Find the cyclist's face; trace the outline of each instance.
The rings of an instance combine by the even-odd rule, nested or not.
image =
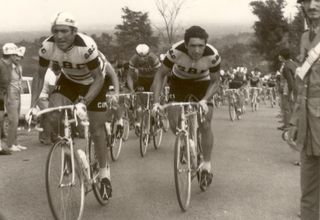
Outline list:
[[[203,55],[206,45],[206,43],[204,39],[196,38],[190,38],[188,44],[185,45],[188,51],[189,56],[194,60],[199,60]]]
[[[76,32],[76,30],[69,26],[63,25],[56,25],[52,27],[52,31],[54,39],[55,42],[58,48],[62,50],[67,50],[73,43],[75,38]]]
[[[320,0],[304,0],[302,4],[305,10],[307,15],[311,20],[315,20],[320,19]]]

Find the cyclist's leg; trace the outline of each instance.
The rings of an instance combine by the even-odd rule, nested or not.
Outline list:
[[[97,157],[99,164],[100,169],[99,171],[99,175],[101,182],[101,187],[100,189],[101,197],[105,200],[109,199],[112,195],[112,191],[110,173],[110,167],[109,162],[110,160],[108,156],[108,150],[106,147],[106,134],[104,129],[105,123],[107,119],[105,111],[106,111],[106,106],[105,95],[108,85],[106,83],[97,96],[90,104],[88,107],[88,113],[90,125],[90,134],[94,143],[95,150],[97,153]]]

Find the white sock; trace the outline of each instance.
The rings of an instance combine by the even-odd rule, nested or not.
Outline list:
[[[105,165],[107,166],[103,168],[100,168],[99,173],[99,175],[101,179],[104,178],[109,178],[107,179],[111,180],[110,171],[110,167],[109,165]]]
[[[210,174],[211,170],[211,162],[209,161],[204,161],[202,167],[202,169],[207,170]]]

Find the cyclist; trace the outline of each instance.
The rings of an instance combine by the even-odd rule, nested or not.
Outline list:
[[[204,161],[203,168],[200,176],[208,181],[202,181],[210,185],[213,177],[211,170],[211,155],[213,144],[213,134],[211,126],[212,113],[213,105],[207,105],[207,100],[210,100],[214,93],[218,92],[220,79],[220,57],[217,50],[212,46],[207,43],[208,35],[206,31],[199,26],[193,26],[185,31],[184,40],[183,40],[173,45],[167,53],[162,65],[155,76],[153,88],[154,94],[154,102],[153,111],[156,111],[160,106],[159,102],[161,87],[167,75],[171,74],[171,92],[175,97],[175,101],[182,102],[190,95],[194,96],[200,100],[199,103],[204,110],[206,119],[200,126],[200,133],[203,147]],[[178,123],[178,116],[179,112],[175,111],[169,111],[169,116],[170,126],[174,133]]]
[[[129,66],[130,70],[127,76],[127,84],[129,88],[130,92],[139,91],[150,91],[150,90],[155,74],[160,66],[161,64],[159,58],[155,54],[151,52],[149,46],[145,44],[140,44],[136,46],[135,51],[136,52],[129,61]],[[140,123],[142,116],[142,105],[146,104],[146,100],[141,96],[137,96],[137,102],[135,107],[137,112],[137,119],[135,123],[136,129],[140,129]],[[137,78],[134,84],[133,81],[135,77]]]
[[[47,69],[53,63],[57,63],[61,68],[61,75],[57,83],[57,85],[50,98],[49,107],[59,106],[74,103],[76,107],[79,118],[83,120],[88,117],[90,124],[90,131],[92,136],[100,167],[99,174],[101,182],[101,197],[105,200],[109,199],[112,194],[112,190],[110,176],[110,167],[107,156],[108,154],[105,144],[105,139],[104,124],[106,116],[105,92],[108,86],[105,82],[105,72],[115,75],[114,71],[110,65],[105,66],[106,71],[102,70],[100,66],[107,64],[101,62],[98,57],[99,53],[96,44],[92,38],[88,36],[78,32],[78,26],[72,15],[66,12],[58,12],[55,16],[51,26],[52,35],[43,41],[42,46],[39,51],[39,72],[33,77],[32,92],[32,107],[34,105],[39,96],[44,80],[44,76]],[[56,114],[49,118],[53,121],[57,121],[59,116]]]
[[[242,108],[244,104],[244,99],[243,94],[240,94],[240,89],[244,88],[244,87],[246,84],[246,80],[245,75],[242,70],[242,69],[238,67],[237,69],[234,69],[234,73],[231,77],[230,81],[229,82],[229,89],[239,89],[238,92],[239,93],[236,93],[237,98],[236,109],[238,113],[242,113]]]
[[[260,77],[261,73],[258,68],[254,68],[254,69],[249,76],[249,84],[251,88],[260,88],[261,86],[261,81]],[[258,89],[257,101],[259,102],[260,89],[259,91]],[[251,93],[251,97],[253,97],[253,92],[255,91],[251,90],[250,95]]]

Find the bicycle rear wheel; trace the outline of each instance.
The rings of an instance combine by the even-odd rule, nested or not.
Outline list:
[[[191,183],[190,160],[190,154],[188,153],[187,144],[187,137],[181,133],[177,135],[175,144],[174,155],[174,174],[176,193],[179,205],[182,211],[186,211],[190,203],[191,195]]]
[[[99,171],[100,167],[97,158],[93,142],[90,137],[89,142],[89,160],[91,177],[89,177],[93,180],[92,187],[95,197],[100,205],[104,206],[104,205],[108,204],[108,200],[103,200],[101,197],[100,193],[100,189],[101,185],[100,184]]]
[[[143,158],[146,155],[147,149],[149,143],[150,135],[150,115],[149,111],[144,111],[143,115],[142,116],[141,124],[140,135],[140,153]]]
[[[124,141],[128,140],[129,135],[130,131],[130,124],[128,120],[129,119],[123,119],[124,124],[122,125],[124,126],[123,129],[124,129],[123,132],[123,139]]]
[[[121,151],[123,140],[123,127],[121,128],[113,122],[112,125],[111,143],[111,157],[113,161],[116,161],[119,157]]]
[[[83,177],[81,173],[79,164],[76,161],[76,157],[74,160],[74,169],[72,169],[72,165],[70,147],[67,140],[63,139],[56,142],[51,149],[48,156],[46,164],[46,188],[47,196],[50,208],[53,215],[55,219],[68,219],[72,220],[77,219],[81,219],[83,213],[85,198],[85,190]],[[74,182],[72,182],[72,176],[74,176]],[[71,172],[74,170],[74,174]]]

